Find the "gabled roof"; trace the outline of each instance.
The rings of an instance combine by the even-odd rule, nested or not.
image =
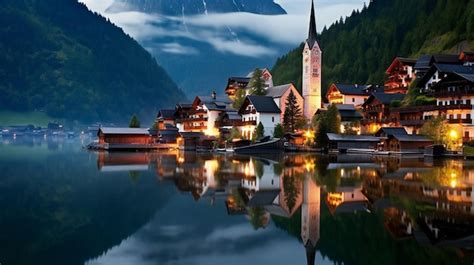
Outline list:
[[[99,129],[99,133],[101,132],[105,134],[128,135],[149,135],[150,133],[148,128],[127,128],[107,127],[100,127]]]
[[[393,135],[394,138],[401,142],[431,142],[433,141],[424,136],[418,135],[410,135],[406,134],[408,135]]]
[[[382,133],[384,133],[387,135],[408,135],[408,133],[404,127],[382,127],[374,134],[377,136],[381,136]]]
[[[422,78],[419,82],[419,86],[423,86],[428,82],[435,72],[439,71],[438,72],[443,74],[452,73],[474,74],[474,67],[470,66],[466,66],[457,64],[447,64],[435,63]]]
[[[279,195],[280,191],[281,190],[268,190],[264,191],[257,191],[249,201],[247,205],[247,206],[252,207],[261,206],[272,205],[275,198]]]
[[[257,112],[264,113],[281,113],[281,111],[278,107],[274,101],[272,97],[266,96],[255,96],[251,95],[253,96],[247,96],[244,102],[244,103],[238,113],[242,113],[245,109],[249,103],[253,105]]]
[[[403,63],[401,64],[413,66],[416,64],[417,60],[418,59],[407,58],[399,57],[395,57],[392,62],[390,66],[387,68],[386,73],[390,73],[392,69],[397,63],[398,62]]]
[[[431,55],[422,55],[417,61],[414,67],[414,69],[418,70],[418,71],[422,70],[426,70],[430,68]]]
[[[287,84],[278,86],[271,87],[267,89],[267,93],[266,96],[271,96],[269,97],[277,98],[282,97],[285,92],[293,86],[293,84],[289,83],[291,84]]]
[[[193,106],[198,105],[200,104],[205,105],[208,110],[217,110],[217,111],[221,110],[223,111],[231,109],[231,106],[232,102],[228,97],[216,96],[215,98],[210,96],[197,96],[193,102]]]
[[[471,83],[474,83],[474,74],[470,74],[454,73],[449,73],[448,75],[439,82],[435,84],[432,88],[433,90],[437,90],[438,88],[442,88],[445,83],[449,84],[451,82],[455,81],[465,80]]]
[[[460,64],[461,62],[459,59],[459,55],[455,54],[436,54],[438,55],[433,55],[431,59],[431,63],[437,63],[454,64]]]
[[[364,103],[364,106],[370,103],[375,99],[379,100],[381,103],[387,105],[391,103],[392,101],[397,100],[403,100],[405,96],[405,94],[396,93],[394,94],[385,93],[375,92],[377,93],[373,93]]]
[[[347,135],[331,133],[327,133],[327,136],[330,141],[340,141],[359,142],[378,142],[381,140],[377,137],[366,135]]]
[[[158,113],[157,117],[159,118],[168,119],[173,119],[175,115],[175,110],[173,109],[161,109]]]
[[[338,84],[334,84],[334,86],[338,89],[341,94],[348,95],[358,95],[365,96],[363,95],[368,95],[370,94],[366,92],[366,86],[364,85],[358,85]]]
[[[347,121],[351,120],[362,119],[363,118],[361,113],[357,110],[353,104],[337,104],[335,105],[339,112],[342,121]],[[316,114],[323,113],[327,111],[327,109],[321,109],[323,108],[316,110]]]
[[[266,71],[267,72],[271,75],[271,72],[267,69],[269,68],[260,68],[260,69],[263,75]],[[252,78],[254,71],[252,71],[248,73],[246,77],[250,79]]]

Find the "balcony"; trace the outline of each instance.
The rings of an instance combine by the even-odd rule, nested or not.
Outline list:
[[[470,96],[474,95],[474,89],[457,89],[454,91],[449,91],[446,89],[444,90],[440,90],[432,91],[431,90],[430,95],[438,98],[450,98],[466,96]]]
[[[207,125],[199,125],[195,126],[193,125],[185,124],[184,126],[184,130],[189,131],[193,130],[197,130],[202,131],[207,130]]]
[[[407,107],[397,108],[391,109],[390,113],[419,113],[431,111],[437,111],[458,110],[472,110],[473,106],[470,104],[456,104],[452,105],[437,105],[417,106]]]
[[[256,121],[237,121],[239,122],[235,122],[235,126],[256,126],[256,124],[257,126]]]
[[[362,119],[361,122],[362,125],[367,125],[376,123],[377,124],[382,124],[397,123],[397,119],[395,118],[383,118],[381,119],[377,118],[375,119]]]
[[[419,119],[421,120],[400,120],[400,125],[405,126],[423,126],[423,124],[428,120],[423,120]]]
[[[451,124],[472,124],[472,120],[470,117],[469,119],[467,118],[463,119],[459,118],[455,118],[453,119],[448,119],[448,122]]]

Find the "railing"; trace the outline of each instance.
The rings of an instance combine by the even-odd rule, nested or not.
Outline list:
[[[185,124],[184,126],[184,130],[207,130],[207,126],[203,126],[199,125],[198,126],[188,125]]]
[[[413,113],[422,112],[433,111],[440,110],[438,111],[453,110],[470,110],[474,107],[473,106],[469,104],[456,104],[452,105],[436,105],[418,106],[395,108],[390,110],[391,113]]]
[[[242,115],[249,114],[256,114],[256,110],[254,109],[250,111],[246,110],[242,112]]]
[[[472,119],[468,118],[470,119],[465,118],[467,119],[454,118],[456,119],[448,119],[448,122],[451,124],[472,124]]]
[[[429,120],[400,120],[400,125],[405,126],[421,126],[426,122]]]
[[[474,89],[471,89],[467,90],[461,90],[449,91],[445,90],[437,91],[430,91],[429,95],[436,97],[447,97],[449,98],[463,96],[467,96],[474,95]]]

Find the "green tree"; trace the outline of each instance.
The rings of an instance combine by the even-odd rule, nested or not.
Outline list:
[[[254,208],[249,208],[248,211],[250,222],[252,226],[255,230],[257,230],[261,228],[265,228],[269,220],[269,218],[267,215],[267,213],[263,207],[252,207]]]
[[[236,127],[235,126],[231,128],[230,135],[228,139],[228,142],[232,142],[233,139],[241,139],[242,137],[240,130]]]
[[[313,127],[315,131],[316,145],[320,148],[326,148],[328,143],[327,138],[327,133],[340,133],[341,125],[341,119],[337,107],[334,105],[330,105],[328,110],[319,114],[314,116],[313,121]]]
[[[460,138],[455,128],[449,124],[445,117],[441,115],[425,123],[420,130],[420,134],[424,135],[431,139],[436,144],[444,145],[448,150],[456,150]]]
[[[130,128],[140,128],[140,122],[137,116],[134,114],[131,119],[129,125]]]
[[[245,89],[243,89],[239,88],[241,89],[237,89],[234,102],[233,103],[233,107],[238,110],[241,107],[244,102],[246,97],[246,93]]]
[[[281,138],[283,137],[285,132],[284,133],[284,129],[282,125],[281,124],[277,124],[275,127],[274,132],[274,138]]]
[[[253,95],[257,95],[262,96],[266,95],[265,82],[264,78],[263,77],[263,73],[261,69],[257,68],[256,68],[252,74],[252,76],[248,86],[251,88],[251,94]]]
[[[256,128],[255,132],[257,140],[259,138],[265,137],[264,136],[265,133],[263,124],[260,121]]]
[[[286,105],[284,115],[283,122],[283,126],[286,132],[290,132],[291,133],[296,132],[294,131],[301,128],[301,127],[304,123],[304,118],[301,111],[300,106],[298,106],[296,98],[293,92],[294,91],[291,91],[286,101]]]

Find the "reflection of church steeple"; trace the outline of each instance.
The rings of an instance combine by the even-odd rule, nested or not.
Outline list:
[[[320,236],[320,187],[308,176],[304,179],[303,195],[303,199],[301,225],[301,237],[306,250],[307,260],[308,264],[312,265],[315,264],[316,245],[319,240]]]

